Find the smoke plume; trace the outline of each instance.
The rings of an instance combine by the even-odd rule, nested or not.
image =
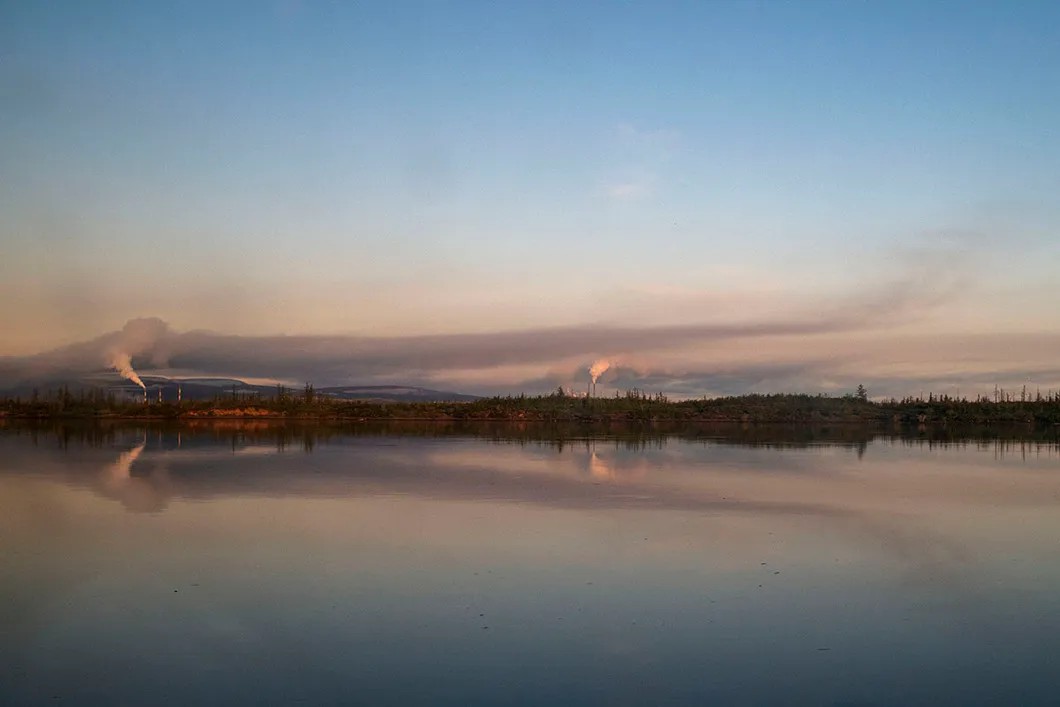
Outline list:
[[[989,378],[989,385],[1032,382],[1050,390],[1060,385],[1060,369],[1054,363],[1060,332],[927,336],[919,333],[940,306],[960,293],[959,283],[913,267],[888,282],[866,284],[848,296],[818,300],[791,298],[793,305],[768,314],[642,325],[599,322],[538,328],[397,336],[345,335],[239,335],[199,330],[175,331],[158,318],[132,319],[123,327],[92,339],[29,355],[0,357],[0,391],[24,391],[113,369],[138,386],[143,386],[130,361],[155,375],[254,378],[279,382],[313,381],[315,385],[380,384],[422,385],[490,394],[513,389],[544,393],[590,374],[590,386],[608,374],[616,386],[657,390],[678,398],[769,390],[850,391],[863,382],[877,395],[898,395]],[[905,362],[902,375],[894,374],[894,361]],[[1012,360],[1013,349],[1021,352],[1018,362]],[[921,329],[901,332],[916,322]],[[623,363],[617,373],[615,355]],[[611,360],[593,358],[606,353]]]
[[[612,366],[611,362],[605,359],[599,359],[593,363],[589,369],[589,372],[591,376],[592,382],[594,386],[600,376]]]
[[[109,365],[124,378],[133,382],[146,391],[145,385],[131,365],[131,358],[128,354],[121,352],[115,352],[110,355]]]

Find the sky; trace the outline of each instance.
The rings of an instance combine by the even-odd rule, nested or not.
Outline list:
[[[106,369],[112,349],[125,345],[137,370],[332,384],[418,384],[476,393],[543,392],[564,384],[583,388],[594,359],[610,360],[602,392],[637,387],[681,397],[775,391],[848,392],[863,382],[872,396],[989,391],[998,385],[1060,389],[1060,280],[1053,271],[1060,255],[1060,6],[1050,2],[511,2],[32,3],[0,1],[0,384],[53,369]]]

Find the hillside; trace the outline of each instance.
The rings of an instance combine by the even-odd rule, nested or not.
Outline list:
[[[146,396],[151,403],[161,402],[168,403],[176,402],[179,396],[182,401],[214,401],[219,398],[244,400],[267,399],[288,395],[303,395],[304,389],[247,383],[241,379],[204,377],[172,378],[145,374],[142,379],[146,387]],[[91,376],[39,381],[23,384],[0,392],[0,398],[30,400],[35,396],[39,399],[54,400],[64,391],[77,398],[113,395],[117,399],[127,400],[131,402],[142,401],[144,390],[115,374],[100,374]],[[479,396],[412,386],[385,385],[381,386],[348,386],[314,388],[314,396],[339,400],[360,400],[378,402],[449,402],[478,400]]]

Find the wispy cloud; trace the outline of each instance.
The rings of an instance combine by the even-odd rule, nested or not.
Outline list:
[[[682,135],[678,131],[666,128],[644,129],[629,123],[619,123],[611,132],[610,176],[606,179],[603,191],[610,199],[625,201],[642,199],[655,193],[661,181],[660,174],[678,147]]]
[[[587,364],[600,355],[614,357],[615,365],[600,382],[605,389],[638,389],[664,392],[676,397],[777,391],[844,392],[863,382],[874,396],[900,396],[925,390],[971,395],[991,389],[995,383],[1013,390],[1024,384],[1050,390],[1060,387],[1060,370],[1050,358],[1060,344],[1060,334],[911,336],[887,327],[905,321],[906,315],[857,306],[811,319],[642,327],[593,326],[412,337],[289,336],[249,337],[207,332],[177,332],[150,322],[160,336],[131,349],[134,363],[142,373],[169,368],[201,374],[327,384],[400,382],[456,385],[470,392],[545,392],[559,385],[584,385]],[[124,331],[35,356],[0,359],[0,390],[15,383],[103,371],[106,349],[130,341]],[[144,322],[132,322],[126,329],[145,329]],[[1012,360],[1009,351],[1021,350],[1019,360]]]
[[[604,193],[611,199],[622,201],[631,201],[641,199],[653,193],[658,178],[653,174],[646,174],[636,179],[628,181],[622,181],[607,185],[604,189]]]
[[[329,384],[418,383],[482,393],[523,391],[543,392],[561,385],[584,385],[588,363],[603,356],[617,363],[602,379],[606,388],[639,388],[684,397],[758,391],[845,391],[865,382],[874,395],[901,395],[931,390],[973,394],[993,386],[1038,385],[1047,390],[1060,387],[1060,371],[1052,362],[1060,342],[1059,333],[962,334],[940,327],[946,314],[976,301],[976,280],[961,253],[922,248],[891,259],[890,278],[881,281],[884,257],[876,258],[853,290],[840,291],[784,288],[774,282],[770,289],[714,290],[680,284],[618,293],[607,307],[607,322],[404,336],[306,335],[291,336],[249,336],[203,331],[177,331],[158,318],[132,320],[121,329],[89,340],[34,355],[0,358],[0,390],[20,383],[105,371],[114,350],[128,354],[138,372],[179,371],[205,375]]]
[[[654,159],[662,159],[668,157],[676,149],[682,138],[682,132],[671,128],[663,128],[645,129],[628,122],[618,123],[614,130],[615,136],[620,145],[632,151],[639,151],[642,157]]]
[[[631,324],[593,324],[484,332],[392,337],[346,336],[242,336],[203,331],[175,331],[158,318],[132,320],[121,329],[92,340],[35,355],[0,359],[0,386],[62,374],[104,371],[114,350],[129,354],[136,369],[168,368],[226,376],[313,381],[322,384],[392,380],[445,382],[447,374],[478,387],[504,391],[532,380],[524,374],[506,380],[498,375],[504,371],[541,371],[535,385],[578,376],[588,362],[600,356],[618,356],[622,384],[657,383],[667,376],[682,394],[723,388],[729,393],[753,383],[796,381],[811,389],[822,380],[822,351],[835,344],[834,338],[886,332],[923,316],[954,294],[922,280],[914,269],[910,275],[837,301],[803,300],[786,308],[745,315],[743,319],[721,318],[646,326]],[[682,359],[700,364],[673,364]],[[732,382],[719,387],[722,378]]]

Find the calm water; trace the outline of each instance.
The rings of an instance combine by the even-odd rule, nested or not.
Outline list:
[[[874,436],[870,433],[749,430],[604,435],[506,428],[445,432],[437,428],[331,430],[235,424],[179,428],[0,428],[0,704],[134,705],[139,704],[598,704],[997,705],[1060,704],[1060,449],[1051,441],[928,441]]]

